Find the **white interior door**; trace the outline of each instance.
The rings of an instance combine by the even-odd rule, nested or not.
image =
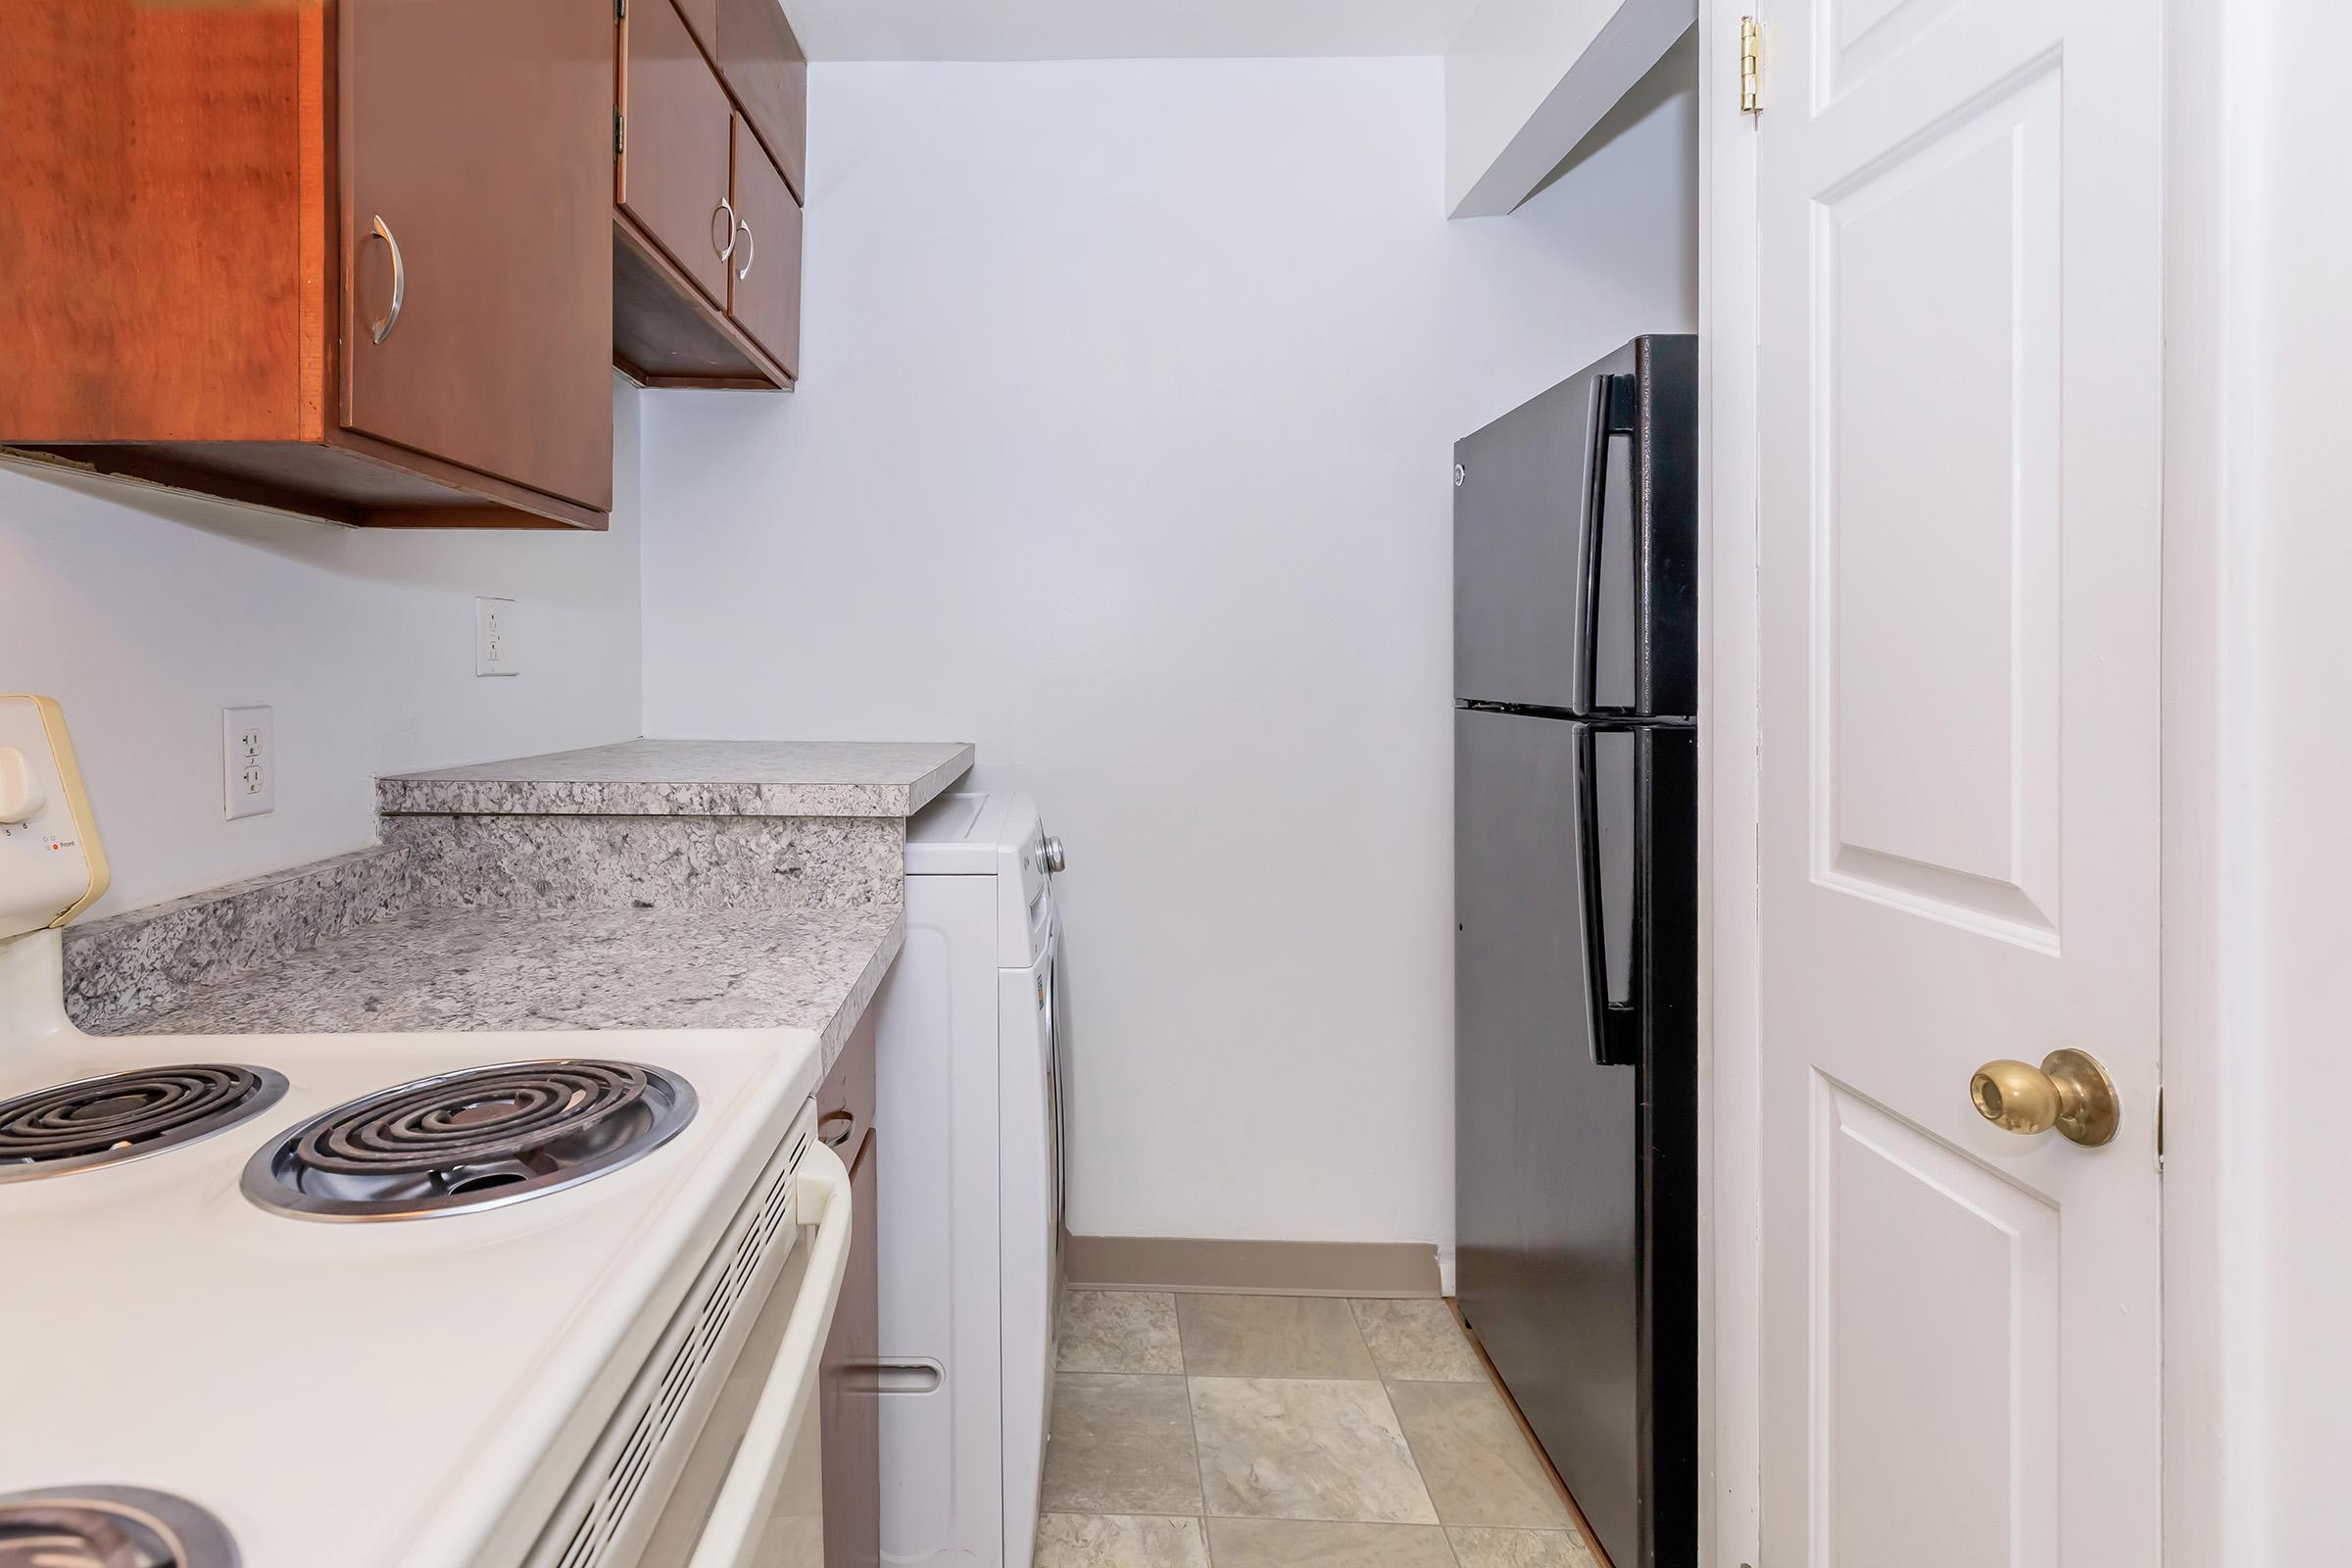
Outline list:
[[[2145,1568],[2160,1561],[2157,1087],[2161,12],[2127,0],[1783,0],[1766,11],[1758,163],[1763,1560],[1777,1568]],[[2103,1061],[2121,1096],[2121,1132],[2103,1148],[1997,1129],[1971,1104],[1974,1068],[2070,1046]]]

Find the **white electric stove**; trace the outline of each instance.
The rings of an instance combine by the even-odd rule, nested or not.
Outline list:
[[[806,1030],[89,1038],[63,1014],[58,926],[103,888],[104,869],[54,705],[0,697],[0,1342],[10,1346],[9,1417],[0,1423],[0,1563],[134,1563],[139,1568],[814,1568],[821,1560],[815,1368],[848,1254],[847,1172],[811,1135],[818,1042]]]

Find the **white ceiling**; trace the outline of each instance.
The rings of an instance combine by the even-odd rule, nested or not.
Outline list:
[[[946,61],[1439,55],[1451,43],[1477,0],[783,0],[799,39],[811,61],[933,60]]]

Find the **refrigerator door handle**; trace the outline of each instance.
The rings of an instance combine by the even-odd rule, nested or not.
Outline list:
[[[1596,1065],[1639,1065],[1641,1035],[1640,984],[1628,982],[1628,1002],[1612,1002],[1609,985],[1605,901],[1600,871],[1595,727],[1580,725],[1575,747],[1576,823],[1581,923],[1583,929],[1585,980],[1589,1013],[1588,1030],[1592,1058]],[[1638,964],[1642,949],[1641,880],[1648,875],[1647,844],[1640,844],[1635,855],[1636,878],[1632,955]],[[1640,831],[1646,836],[1649,813],[1640,811]]]
[[[1592,376],[1587,438],[1586,480],[1579,533],[1578,581],[1571,687],[1579,713],[1596,711],[1601,569],[1608,474],[1608,443],[1613,436],[1634,434],[1631,407],[1636,393],[1635,376],[1603,373]]]

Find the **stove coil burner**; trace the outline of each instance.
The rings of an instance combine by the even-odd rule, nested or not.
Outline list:
[[[0,1494],[0,1568],[239,1568],[242,1559],[231,1538],[216,1516],[181,1497],[141,1488],[93,1486]]]
[[[58,1085],[0,1102],[0,1182],[47,1177],[136,1158],[206,1137],[261,1113],[284,1094],[288,1080],[271,1070],[229,1064],[199,1063],[128,1071]]]
[[[684,1127],[695,1112],[696,1097],[686,1081],[662,1070],[620,1061],[577,1058],[510,1063],[419,1079],[339,1106],[268,1143],[247,1164],[241,1185],[247,1197],[265,1208],[302,1217],[334,1220],[399,1219],[490,1207],[545,1195],[619,1168],[661,1146]]]

